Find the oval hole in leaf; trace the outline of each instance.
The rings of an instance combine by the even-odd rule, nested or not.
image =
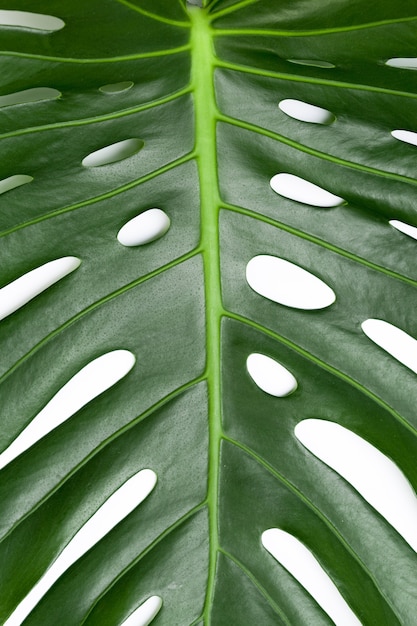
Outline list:
[[[412,337],[404,331],[393,325],[383,320],[375,319],[368,319],[362,323],[361,327],[366,336],[400,362],[414,372],[417,373],[417,340]]]
[[[250,376],[257,386],[267,394],[277,397],[284,397],[294,392],[297,387],[297,382],[294,376],[283,366],[272,358],[259,353],[253,353],[248,356],[246,363],[247,369]]]
[[[0,455],[0,469],[6,465],[68,419],[89,402],[96,397],[114,385],[125,376],[133,367],[135,363],[135,356],[128,350],[114,350],[95,359],[85,366],[66,383],[53,397],[39,413]]]
[[[286,198],[312,206],[323,208],[335,207],[343,204],[345,200],[302,178],[288,173],[280,173],[273,176],[270,181],[271,188],[278,194]]]
[[[417,146],[417,133],[415,132],[403,130],[395,130],[391,132],[391,135],[398,140],[402,141],[402,142]]]
[[[414,490],[402,472],[393,461],[364,439],[351,431],[335,423],[318,419],[306,419],[295,426],[295,435],[306,448],[327,465],[337,472],[359,492],[367,502],[377,510],[397,531],[416,552],[417,550],[417,500]]]
[[[65,22],[61,19],[53,16],[23,11],[9,10],[0,10],[0,26],[7,26],[21,28],[26,28],[52,32],[60,30],[65,26]]]
[[[31,103],[41,101],[53,100],[59,98],[62,94],[57,89],[45,87],[39,88],[32,88],[6,95],[0,96],[0,107],[4,107],[13,105]]]
[[[157,479],[156,473],[149,469],[143,469],[129,479],[111,495],[73,537],[50,568],[29,593],[20,603],[12,614],[4,624],[4,626],[15,626],[23,621],[59,577],[76,561],[108,533],[141,503],[154,489]],[[155,609],[157,602],[153,601],[148,609]],[[148,625],[150,621],[143,623]],[[136,623],[132,621],[131,626]],[[155,616],[160,607],[151,619]]]
[[[134,85],[133,81],[124,81],[116,83],[107,84],[100,87],[98,90],[105,94],[118,94],[126,91],[130,89]]]
[[[0,289],[0,321],[23,306],[45,290],[79,267],[81,261],[76,257],[64,257],[59,259],[49,262],[27,273]]]
[[[117,236],[118,241],[123,245],[129,247],[143,245],[156,240],[163,236],[168,230],[170,226],[170,220],[165,212],[158,208],[153,208],[144,212],[127,222],[120,230]]]
[[[14,175],[0,181],[0,194],[4,193],[18,187],[33,181],[33,177],[26,175]]]
[[[314,60],[302,59],[287,59],[289,62],[306,66],[311,66],[315,67],[328,69],[337,67],[335,65],[329,62],[323,60],[319,60],[313,59]]]
[[[307,591],[330,617],[337,626],[363,626],[346,602],[329,576],[310,551],[302,542],[289,533],[277,528],[272,528],[262,532],[262,543],[265,548]]]
[[[156,616],[160,610],[162,606],[162,599],[158,596],[151,596],[122,623],[121,626],[148,626],[153,620]]]
[[[389,224],[397,230],[411,237],[412,238],[417,240],[417,228],[406,223],[396,220],[391,220],[390,219]]]
[[[417,58],[413,57],[408,58],[392,58],[386,61],[385,65],[389,66],[403,69],[407,69],[416,70],[417,68]]]
[[[129,139],[123,140],[102,148],[87,155],[82,161],[82,165],[86,167],[96,167],[113,163],[123,160],[132,156],[140,151],[144,147],[144,142],[137,138],[131,138]]]
[[[328,110],[299,100],[291,99],[283,99],[278,106],[288,116],[300,121],[324,125],[329,125],[335,120],[335,116]]]
[[[246,269],[246,279],[251,288],[260,295],[279,304],[298,309],[311,310],[323,309],[329,306],[335,301],[336,297],[332,289],[321,280],[306,270],[286,260],[268,255],[259,255],[250,260]]]

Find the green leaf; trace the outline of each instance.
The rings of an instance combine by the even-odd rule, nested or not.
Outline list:
[[[393,130],[417,131],[417,72],[389,59],[415,59],[415,2],[380,1],[218,0],[185,3],[181,0],[24,0],[0,10],[0,149],[1,287],[52,261],[73,256],[82,263],[0,322],[1,451],[7,448],[71,378],[97,358],[116,349],[132,352],[136,363],[127,374],[3,466],[0,472],[0,622],[16,626],[8,617],[58,558],[70,540],[118,488],[142,469],[152,469],[159,480],[150,495],[62,574],[23,621],[26,626],[118,626],[152,595],[163,599],[154,626],[317,625],[334,623],[325,608],[262,544],[263,531],[277,528],[297,538],[314,556],[362,624],[413,626],[417,609],[417,568],[414,547],[342,476],[314,454],[294,435],[295,426],[310,418],[338,424],[363,439],[394,462],[416,488],[416,373],[371,341],[360,326],[368,319],[380,319],[416,338],[416,242],[388,222],[395,219],[416,227],[415,147],[390,135]],[[309,272],[334,290],[336,301],[319,309],[297,308],[261,296],[246,281],[246,265],[259,254],[280,258]],[[283,398],[264,393],[250,376],[245,362],[252,352],[270,356],[295,376],[298,389]],[[171,228],[144,245],[126,247],[116,237],[126,222],[157,207],[167,214]],[[327,209],[274,192],[269,180],[281,172],[299,177],[342,199]],[[49,15],[66,23],[55,31],[10,24],[9,10]],[[278,104],[293,99],[330,112],[325,125],[290,116]],[[126,152],[97,167],[82,165],[86,156],[118,142]]]

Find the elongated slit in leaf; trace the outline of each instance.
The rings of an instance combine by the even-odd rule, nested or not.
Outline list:
[[[47,263],[28,272],[0,289],[0,320],[12,314],[48,288],[78,268],[81,262],[77,257],[64,257]]]
[[[361,622],[352,611],[329,576],[314,556],[303,543],[289,533],[277,528],[271,528],[262,533],[262,544],[274,558],[294,576],[331,618],[336,626],[362,626]]]
[[[143,469],[130,478],[113,493],[98,509],[93,515],[79,530],[73,537],[50,568],[38,583],[17,607],[4,626],[14,626],[24,620],[38,602],[59,577],[74,563],[79,559],[145,500],[155,487],[157,480],[155,472],[149,469]],[[159,599],[155,599],[142,609],[145,619],[144,623],[149,624],[160,609],[161,603]],[[145,621],[147,616],[150,621]],[[136,622],[132,620],[132,625]]]
[[[402,472],[393,461],[364,439],[341,425],[326,420],[306,419],[295,426],[295,435],[307,449],[342,476],[385,518],[417,553],[417,500],[415,492]]]
[[[5,466],[27,449],[72,416],[76,412],[97,396],[114,385],[125,376],[131,370],[135,363],[135,356],[127,350],[113,350],[93,360],[76,374],[61,388],[41,411],[0,455],[0,468]]]

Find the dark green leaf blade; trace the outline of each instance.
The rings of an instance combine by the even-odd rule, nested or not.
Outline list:
[[[216,0],[198,3],[141,0],[43,1],[21,3],[18,9],[54,15],[66,22],[62,31],[46,32],[0,26],[0,44],[5,70],[0,81],[0,96],[37,87],[57,88],[59,97],[0,108],[0,181],[16,174],[30,175],[34,181],[0,195],[0,242],[2,257],[0,287],[55,258],[73,254],[82,261],[79,268],[0,322],[1,449],[5,449],[65,383],[86,364],[108,351],[125,348],[137,358],[133,370],[1,470],[0,616],[5,621],[79,529],[120,485],[141,469],[150,468],[159,476],[154,492],[58,579],[23,623],[118,626],[151,595],[161,596],[163,605],[153,624],[187,626],[332,624],[331,617],[297,580],[266,551],[260,540],[265,529],[280,528],[298,539],[312,552],[363,624],[413,626],[416,609],[416,555],[412,548],[349,483],[312,454],[295,438],[294,427],[307,418],[325,419],[353,431],[394,461],[416,489],[416,375],[369,340],[360,326],[368,318],[382,319],[417,337],[414,315],[417,279],[414,241],[388,224],[393,218],[415,225],[415,148],[391,136],[393,129],[417,130],[417,73],[385,65],[389,58],[415,56],[416,17],[414,3],[291,2]],[[335,304],[318,311],[298,310],[267,300],[250,288],[244,273],[252,257],[265,254],[283,258],[321,278],[336,294]],[[299,387],[287,398],[272,398],[257,387],[247,371],[246,358],[255,351],[271,356],[295,375]],[[153,206],[166,211],[171,228],[157,241],[133,248],[124,247],[115,239],[122,225]],[[282,172],[307,180],[344,199],[338,207],[323,208],[282,197],[270,188],[270,178]],[[83,167],[83,158],[97,150],[131,138],[142,147],[131,157],[96,167]],[[322,126],[291,118],[277,106],[287,98],[329,109],[333,122]]]

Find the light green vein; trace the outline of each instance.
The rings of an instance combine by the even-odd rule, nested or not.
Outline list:
[[[276,227],[291,234],[318,245],[335,253],[358,263],[373,270],[388,276],[399,280],[407,284],[417,287],[417,281],[394,271],[374,263],[323,240],[315,236],[299,230],[293,227],[251,210],[227,203],[223,203],[222,206],[227,209],[246,216],[256,219]]]
[[[167,103],[174,101],[190,93],[191,89],[187,86],[179,91],[151,102],[121,110],[119,111],[82,119],[65,121],[32,127],[28,127],[2,134],[0,134],[0,140],[34,133],[71,127],[77,127],[125,117],[131,115],[160,106]]]
[[[396,24],[408,23],[417,20],[416,16],[389,19],[379,21],[325,29],[298,30],[262,29],[215,29],[214,35],[225,36],[254,36],[299,37],[307,37],[329,35],[340,33],[352,32],[386,26]]]
[[[105,589],[94,601],[88,612],[80,624],[82,626],[87,622],[89,616],[95,607],[104,596],[130,569],[136,565],[159,544],[165,539],[174,531],[184,524],[205,507],[201,504],[199,504],[186,513],[162,533],[141,553],[125,568],[114,578],[110,585],[107,585]]]
[[[27,227],[44,221],[63,214],[71,212],[83,207],[90,206],[100,201],[115,197],[124,192],[134,188],[175,168],[195,158],[194,152],[192,152],[140,178],[134,180],[108,192],[99,195],[53,211],[26,221],[0,232],[0,238]]]
[[[401,621],[394,607],[384,591],[380,586],[372,573],[366,565],[330,519],[306,496],[292,483],[273,467],[270,463],[260,456],[252,449],[246,445],[232,438],[224,437],[227,441],[245,453],[258,463],[302,502],[321,520],[347,551],[373,583],[376,589],[384,599],[400,623]],[[358,497],[362,498],[359,493]],[[365,501],[368,506],[370,505]]]
[[[386,402],[353,378],[329,364],[325,362],[287,338],[272,330],[238,313],[227,311],[226,315],[231,318],[260,332],[274,339],[293,350],[305,358],[319,367],[329,372],[350,385],[365,395],[389,413],[403,426],[413,435],[417,437],[417,429],[411,424]]]
[[[144,9],[138,5],[133,4],[127,0],[116,0],[121,4],[144,16],[152,19],[156,21],[170,25],[179,27],[184,28],[190,28],[190,24],[187,22],[180,21],[169,18],[166,18],[158,14],[153,13]]]
[[[276,78],[281,80],[326,86],[330,86],[344,89],[348,89],[389,95],[406,97],[414,99],[417,99],[417,93],[401,91],[363,84],[358,84],[338,81],[327,79],[321,79],[280,72],[276,72],[268,70],[260,70],[260,69],[225,61],[217,60],[216,65],[220,68],[222,68],[263,77],[270,78]],[[281,59],[284,61],[287,59]]]
[[[86,59],[66,57],[60,57],[27,53],[12,51],[0,51],[0,57],[13,57],[24,58],[64,63],[74,63],[85,64],[108,63],[144,59],[149,59],[177,54],[189,50],[190,46],[188,44],[179,47],[165,50],[161,50],[145,53],[104,58],[90,58]]]
[[[219,114],[219,121],[265,136],[278,141],[295,149],[310,155],[333,163],[341,166],[382,177],[390,180],[394,180],[414,185],[417,185],[417,179],[389,172],[343,159],[317,150],[306,146],[284,136],[247,122],[242,121],[223,114]]]
[[[4,541],[13,531],[48,500],[52,496],[58,491],[60,487],[64,484],[92,459],[106,447],[118,438],[158,411],[185,392],[194,386],[206,380],[204,376],[200,375],[174,390],[159,400],[130,422],[105,439],[84,458],[71,469],[66,476],[62,479],[32,507],[8,529],[9,530],[0,537],[0,542]]]
[[[217,111],[214,86],[214,57],[212,40],[206,11],[190,6],[188,10],[192,24],[192,79],[195,96],[195,130],[196,142],[195,149],[200,177],[200,195],[202,234],[201,245],[203,256],[207,314],[206,321],[207,347],[207,363],[206,368],[209,386],[209,469],[208,480],[209,532],[210,543],[209,552],[209,570],[204,614],[206,621],[210,622],[211,604],[214,591],[216,566],[218,550],[218,500],[220,441],[222,432],[221,419],[221,379],[220,366],[221,356],[220,321],[222,313],[220,286],[220,264],[218,218],[220,202],[217,175],[217,159],[215,133]]]
[[[217,11],[212,13],[209,17],[210,17],[212,21],[231,13],[234,13],[247,6],[254,4],[260,0],[242,0],[222,10]]]
[[[264,598],[273,610],[282,621],[289,626],[294,626],[288,619],[285,614],[272,598],[270,596],[264,588],[251,572],[240,562],[237,558],[227,551],[221,548],[220,551],[223,555],[233,562],[245,575]]]
[[[142,276],[119,288],[113,292],[104,296],[81,311],[68,320],[63,324],[50,333],[34,346],[24,355],[6,372],[0,376],[0,384],[2,383],[26,361],[37,352],[45,345],[55,337],[91,312],[108,302],[128,291],[178,265],[196,256],[201,252],[200,247],[191,251],[143,276]]]

